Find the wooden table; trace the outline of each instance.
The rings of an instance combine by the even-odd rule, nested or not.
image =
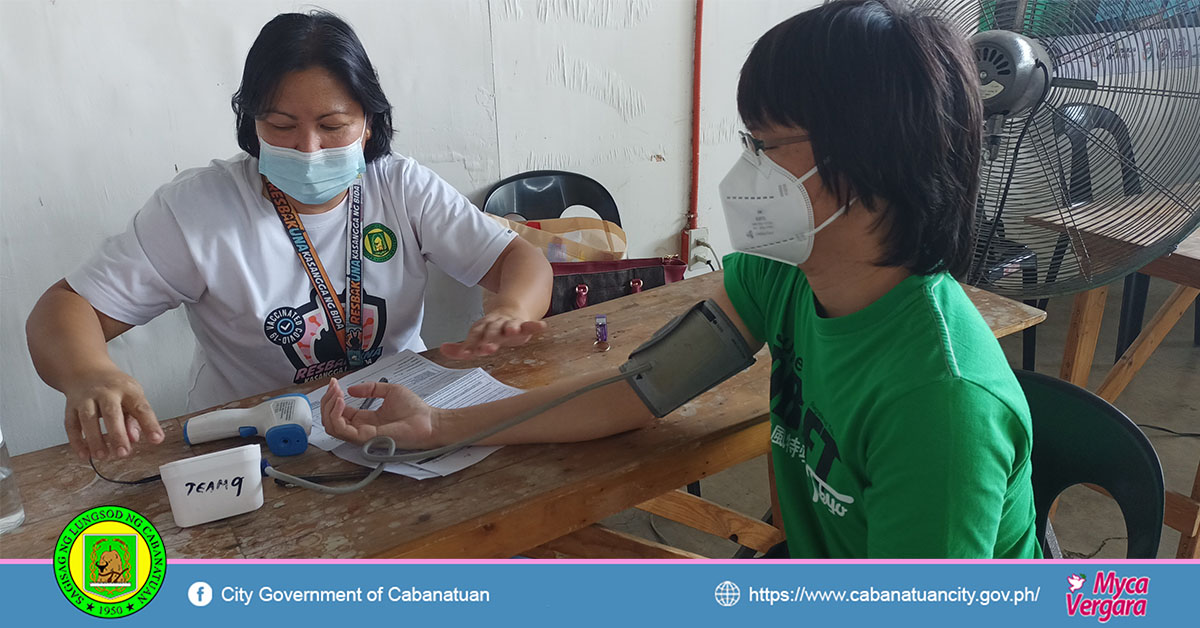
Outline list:
[[[1129,383],[1200,293],[1200,229],[1185,239],[1175,250],[1153,261],[1141,269],[1140,273],[1174,282],[1176,288],[1121,356],[1096,391],[1097,395],[1113,404]],[[1077,295],[1074,302],[1060,374],[1061,378],[1083,387],[1087,385],[1107,296],[1107,285]],[[1189,496],[1171,490],[1166,492],[1165,524],[1181,532],[1177,558],[1200,558],[1200,465],[1198,463],[1196,476]]]
[[[162,485],[123,486],[103,482],[64,445],[15,457],[13,465],[27,513],[23,527],[0,538],[0,558],[48,558],[55,540],[73,516],[91,507],[117,503],[146,515],[164,537],[169,558],[292,558],[509,557],[515,555],[617,555],[636,546],[642,556],[646,544],[591,525],[612,514],[639,505],[656,512],[690,511],[703,501],[674,489],[769,452],[768,413],[769,355],[763,352],[754,366],[645,429],[585,443],[504,447],[480,463],[448,477],[418,481],[388,473],[359,493],[336,497],[264,483],[265,505],[257,511],[187,529],[175,526]],[[429,351],[431,360],[453,367],[481,366],[504,382],[524,388],[547,384],[564,372],[577,373],[617,365],[645,338],[722,281],[722,273],[713,273],[548,319],[550,329],[526,346],[484,359],[454,362]],[[159,464],[240,444],[232,439],[188,448],[181,440],[182,417],[163,422],[167,440],[159,447],[146,447],[130,460],[98,464],[109,477],[135,479],[156,473]],[[1043,321],[1045,312],[972,288],[966,290],[999,337]],[[300,473],[343,471],[354,467],[330,454],[312,447],[296,458],[271,460],[282,470]],[[761,546],[772,541],[760,522],[732,533],[719,508],[706,510],[707,530],[738,537],[744,545]],[[607,313],[612,351],[593,353],[594,314]],[[690,555],[661,546],[659,556]],[[229,405],[253,405],[266,397],[260,396]],[[323,381],[302,388],[312,390]]]

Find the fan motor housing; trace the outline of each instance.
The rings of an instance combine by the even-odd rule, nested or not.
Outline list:
[[[1011,31],[996,30],[977,33],[971,39],[978,67],[985,116],[1000,115],[1011,116],[1030,110],[1043,97],[1049,77],[1053,75],[1052,61],[1046,51],[1038,42]],[[1045,66],[1045,73],[1038,67],[1039,63]]]

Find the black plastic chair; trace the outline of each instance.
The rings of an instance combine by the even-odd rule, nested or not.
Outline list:
[[[1062,380],[1030,371],[1016,370],[1015,374],[1025,394],[1030,408],[1033,428],[1032,481],[1034,491],[1036,531],[1046,558],[1062,558],[1048,515],[1052,504],[1062,491],[1073,485],[1087,483],[1098,485],[1110,493],[1122,511],[1127,531],[1127,558],[1156,558],[1164,518],[1165,486],[1158,456],[1144,433],[1122,412],[1092,393]],[[786,541],[771,549],[763,558],[787,558]],[[752,558],[755,554],[753,549],[742,547],[733,558]],[[769,509],[761,520],[769,523],[773,515]]]
[[[1031,412],[1033,431],[1032,472],[1038,537],[1048,558],[1061,558],[1048,517],[1051,506],[1062,491],[1075,484],[1090,483],[1105,489],[1118,504],[1124,518],[1128,539],[1127,558],[1156,558],[1158,550],[1164,518],[1165,485],[1159,459],[1148,438],[1126,415],[1103,399],[1082,388],[1046,375],[1019,370],[1015,373],[1025,393]]]
[[[569,207],[579,205],[593,209],[601,219],[621,225],[617,206],[612,196],[599,182],[582,174],[552,170],[538,170],[516,174],[497,183],[489,192],[485,200],[483,211],[503,217],[512,214],[517,214],[528,220],[537,220],[557,218]]]

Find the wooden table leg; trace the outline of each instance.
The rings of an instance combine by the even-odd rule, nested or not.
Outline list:
[[[704,556],[607,528],[597,523],[521,553],[529,558],[588,558],[611,559],[704,559]]]
[[[1108,290],[1107,285],[1076,295],[1073,306],[1059,378],[1081,387],[1086,387],[1094,356]]]
[[[1111,403],[1121,394],[1136,373],[1161,343],[1167,334],[1180,319],[1200,292],[1200,288],[1177,286],[1175,290],[1117,362],[1095,393]]]
[[[1177,552],[1177,558],[1200,559],[1200,513],[1195,513],[1192,519],[1191,530],[1181,529],[1181,536]],[[1191,492],[1191,502],[1200,502],[1200,465],[1198,465],[1196,477]]]

